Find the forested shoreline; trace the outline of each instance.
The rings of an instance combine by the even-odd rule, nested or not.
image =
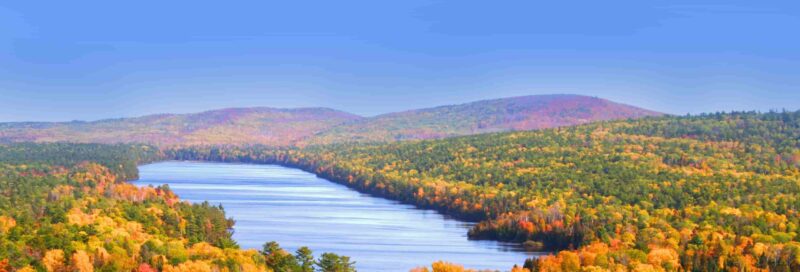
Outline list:
[[[533,250],[555,250],[558,255],[528,261],[525,267],[537,271],[597,269],[716,271],[726,269],[793,271],[800,269],[800,247],[798,234],[800,198],[800,112],[777,112],[767,113],[737,112],[595,123],[581,126],[526,132],[499,133],[435,140],[378,144],[346,144],[276,149],[264,147],[197,147],[167,151],[170,158],[278,164],[302,169],[362,191],[440,211],[459,218],[481,222],[469,233],[471,238],[523,242]]]
[[[0,271],[209,271],[354,271],[353,262],[347,257],[325,252],[317,260],[310,249],[304,247],[293,253],[287,252],[275,242],[266,242],[262,250],[242,250],[230,236],[235,220],[226,216],[222,206],[182,201],[166,186],[139,188],[124,181],[138,178],[137,165],[167,159],[161,150],[148,145],[113,145],[56,143],[50,144],[24,144],[0,145]]]
[[[251,263],[256,269],[268,269],[280,260],[297,260],[284,251],[240,251],[225,233],[232,223],[221,207],[181,204],[165,187],[138,189],[129,184],[109,181],[135,179],[137,163],[174,159],[276,164],[298,168],[364,192],[436,210],[460,219],[479,222],[469,233],[470,238],[520,242],[532,250],[552,250],[557,254],[525,262],[525,269],[533,271],[599,271],[612,270],[663,271],[800,271],[800,111],[763,113],[741,112],[603,122],[535,131],[496,133],[444,139],[373,144],[337,144],[296,148],[257,146],[193,146],[160,149],[149,145],[35,144],[12,144],[0,148],[0,161],[4,166],[4,179],[43,185],[25,193],[31,199],[14,199],[8,190],[21,182],[6,182],[5,207],[39,202],[56,215],[32,214],[2,214],[5,225],[55,224],[71,233],[81,231],[73,218],[92,218],[86,226],[95,226],[100,215],[115,212],[124,222],[138,222],[143,233],[159,237],[167,246],[172,239],[186,241],[183,247],[192,257],[184,261],[168,258],[157,262],[143,260],[140,246],[135,265],[167,270],[188,263],[238,271]],[[13,226],[3,231],[3,247],[9,248],[9,267],[44,267],[45,260],[57,259],[70,266],[79,261],[65,259],[99,250],[86,240],[77,246],[41,244],[32,256],[27,248],[36,236]],[[175,217],[186,222],[199,210],[218,227],[200,237],[187,236],[186,228],[174,235],[176,226],[143,210],[177,211]],[[50,199],[62,183],[68,185],[68,200],[42,204],[35,199]],[[212,257],[191,251],[197,244],[222,250]],[[65,247],[49,259],[45,249]],[[108,203],[104,201],[130,202],[135,209]],[[245,254],[251,262],[234,258],[227,254]],[[167,249],[145,256],[171,256]],[[108,148],[100,157],[91,150]],[[124,187],[129,193],[109,194]],[[76,177],[94,177],[87,183]],[[86,209],[73,209],[84,204]]]

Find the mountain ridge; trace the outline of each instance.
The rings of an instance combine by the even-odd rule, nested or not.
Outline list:
[[[364,118],[363,116],[327,107],[308,107],[288,108],[261,106],[255,106],[251,107],[229,107],[205,110],[196,112],[182,113],[156,113],[137,116],[104,118],[95,120],[81,120],[59,121],[18,121],[0,122],[0,125],[37,124],[58,124],[81,123],[93,123],[124,120],[153,118],[160,117],[183,116],[204,114],[214,112],[248,110],[282,110],[289,111],[310,110],[308,111],[317,110],[323,110],[340,112],[345,113],[359,117]]]
[[[24,141],[43,142],[125,143],[136,142],[163,145],[222,144],[260,144],[287,145],[295,138],[313,134],[328,127],[348,120],[362,117],[333,109],[323,108],[304,108],[288,109],[263,107],[230,108],[183,114],[155,114],[137,117],[108,119],[87,122],[83,121],[61,122],[28,122],[0,123],[0,142],[20,142]]]
[[[0,142],[72,142],[95,143],[144,143],[168,146],[184,145],[259,144],[274,146],[303,146],[307,145],[349,142],[379,142],[416,139],[431,139],[494,132],[538,129],[581,124],[594,121],[659,116],[664,114],[595,97],[566,94],[509,97],[476,101],[465,103],[409,110],[365,117],[339,110],[321,107],[285,108],[261,107],[235,107],[211,110],[194,113],[166,113],[124,118],[113,118],[90,121],[48,122],[14,122],[0,123]]]
[[[427,139],[506,131],[530,130],[582,124],[595,121],[635,118],[664,115],[657,112],[600,98],[573,94],[550,94],[521,96],[484,100],[383,114],[351,121],[322,132],[309,140],[307,144],[314,144],[338,142],[374,142],[411,139]]]

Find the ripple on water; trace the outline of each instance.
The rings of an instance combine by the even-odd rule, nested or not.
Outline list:
[[[417,209],[412,206],[359,193],[301,170],[272,165],[267,165],[170,161],[139,166],[140,180],[132,182],[139,186],[166,184],[183,199],[195,202],[209,201],[214,204],[222,204],[228,215],[236,220],[233,238],[244,248],[260,248],[265,241],[276,241],[291,252],[302,246],[309,246],[318,256],[325,251],[352,257],[359,271],[407,271],[413,267],[427,265],[439,259],[462,264],[469,268],[506,270],[537,254],[520,252],[519,245],[489,241],[469,241],[465,235],[471,224],[447,218],[434,211]]]

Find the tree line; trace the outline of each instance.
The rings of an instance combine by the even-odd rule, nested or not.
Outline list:
[[[275,244],[262,251],[241,249],[231,237],[234,220],[225,216],[224,208],[206,203],[189,203],[181,200],[166,186],[139,188],[124,181],[137,177],[137,164],[166,159],[163,152],[155,147],[143,145],[54,144],[22,144],[0,145],[0,271],[217,271],[354,271],[354,263],[347,257],[325,252],[317,260],[306,247],[289,261],[283,260],[286,254]]]
[[[280,164],[300,168],[362,191],[437,210],[462,219],[480,222],[468,233],[471,238],[522,242],[532,250],[555,251],[555,255],[527,262],[526,269],[536,271],[573,271],[577,269],[692,271],[741,270],[800,271],[800,215],[800,112],[734,112],[605,122],[536,131],[499,133],[444,139],[375,144],[342,144],[276,149],[262,146],[196,147],[166,150],[165,155],[171,158]]]

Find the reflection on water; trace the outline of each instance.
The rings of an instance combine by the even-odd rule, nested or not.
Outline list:
[[[309,246],[317,256],[324,252],[331,252],[352,257],[360,271],[406,271],[417,266],[427,265],[439,259],[462,264],[470,268],[508,270],[515,264],[519,264],[534,254],[521,252],[518,245],[488,241],[469,241],[465,235],[471,224],[447,218],[434,211],[416,209],[412,206],[362,194],[304,171],[280,166],[197,162],[163,162],[140,166],[140,180],[132,183],[141,186],[167,184],[183,199],[195,202],[209,201],[214,204],[221,203],[229,216],[236,220],[234,238],[244,248],[260,248],[265,241],[276,241],[292,252],[301,246]]]

